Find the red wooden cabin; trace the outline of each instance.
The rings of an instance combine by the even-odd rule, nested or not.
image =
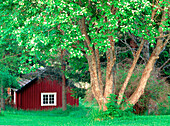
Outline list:
[[[63,83],[56,80],[50,80],[46,78],[40,78],[36,77],[35,79],[29,80],[20,81],[20,85],[22,85],[21,89],[17,90],[15,90],[13,96],[14,105],[17,109],[21,109],[28,110],[26,109],[33,110],[52,109],[55,108],[62,107],[62,88],[61,83]],[[68,85],[67,88],[67,94],[66,92],[67,98],[67,104],[79,106],[79,100],[71,96],[70,89],[71,89]]]

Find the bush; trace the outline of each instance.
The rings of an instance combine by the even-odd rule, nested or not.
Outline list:
[[[108,110],[104,111],[97,109],[93,109],[93,112],[92,110],[91,115],[92,119],[96,120],[100,120],[111,119],[120,117],[127,118],[131,117],[135,114],[131,113],[133,112],[133,108],[131,107],[127,108],[129,109],[123,110],[123,108],[122,110],[123,106],[117,104],[116,95],[112,94],[111,94],[109,98],[109,100],[107,104],[106,103],[107,109]]]
[[[166,114],[170,113],[168,98],[169,87],[168,82],[167,84],[165,80],[166,79],[158,77],[159,73],[156,69],[154,70],[153,70],[145,88],[144,93],[140,98],[133,108],[134,108],[133,112],[136,114],[160,114]],[[136,65],[136,67],[134,70],[130,80],[129,81],[128,85],[126,88],[124,96],[124,100],[129,98],[132,94],[136,88],[141,78],[143,70],[144,70],[145,66],[143,65]],[[125,80],[128,73],[128,71],[131,66],[130,64],[118,64],[118,67],[116,71],[115,83],[114,87],[115,87],[114,91],[117,96]],[[86,91],[85,101],[87,101],[92,104],[94,104],[94,98],[94,97],[90,88]],[[95,102],[96,105],[98,103],[96,102]],[[129,61],[128,61],[129,63],[131,62]]]
[[[158,71],[154,70],[151,73],[151,75],[147,83],[144,93],[136,104],[133,108],[135,109],[134,113],[139,114],[164,114],[160,111],[164,111],[165,114],[168,113],[169,109],[168,94],[169,90],[169,86],[166,82],[164,78],[159,78],[158,75]],[[135,90],[142,75],[143,69],[144,69],[144,65],[137,65],[135,69],[129,82],[124,95],[127,100]],[[118,94],[118,92],[122,86],[123,83],[126,77],[128,72],[129,66],[122,66],[124,67],[119,67],[117,71],[117,77],[115,77],[120,79],[116,79],[116,92],[114,93]]]

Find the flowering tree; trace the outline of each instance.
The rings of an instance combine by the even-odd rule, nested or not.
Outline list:
[[[151,2],[148,0],[116,0],[112,1],[92,0],[52,0],[48,1],[38,0],[33,0],[29,1],[25,0],[22,1],[16,0],[12,2],[6,1],[1,4],[0,7],[2,11],[1,15],[2,19],[1,28],[1,42],[6,42],[6,39],[10,39],[13,42],[18,42],[18,46],[23,48],[22,62],[25,63],[25,58],[36,65],[32,67],[38,67],[37,60],[43,60],[50,65],[48,58],[52,55],[56,56],[58,48],[65,49],[70,53],[70,57],[86,57],[88,63],[90,75],[90,79],[92,91],[99,105],[100,109],[102,108],[106,110],[107,97],[113,92],[113,67],[116,60],[115,47],[115,43],[120,41],[126,37],[130,37],[134,36],[137,37],[140,44],[139,49],[134,54],[134,60],[132,66],[119,94],[118,101],[120,105],[124,91],[130,78],[144,44],[147,40],[152,46],[156,45],[149,59],[137,88],[127,101],[131,104],[135,104],[143,93],[148,79],[153,68],[155,62],[163,48],[165,47],[170,37],[169,34],[169,19],[168,17],[169,13],[168,0],[158,0]],[[106,74],[104,83],[102,76],[100,58],[105,54],[107,58]],[[29,70],[29,68],[23,67],[21,65],[20,71]]]

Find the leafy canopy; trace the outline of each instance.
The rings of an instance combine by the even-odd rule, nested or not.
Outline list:
[[[29,69],[40,67],[39,66],[36,61],[43,60],[50,65],[50,63],[48,59],[57,54],[58,49],[66,49],[70,53],[70,57],[76,57],[81,58],[86,54],[90,55],[91,52],[89,47],[98,48],[101,54],[107,51],[107,49],[111,47],[111,44],[108,37],[112,36],[114,41],[116,42],[123,37],[129,32],[137,37],[143,38],[147,40],[151,43],[156,43],[155,37],[159,36],[158,27],[158,23],[156,19],[152,19],[152,10],[158,8],[158,6],[152,7],[152,3],[148,0],[116,0],[112,1],[90,0],[91,1],[83,0],[51,0],[47,1],[41,0],[33,0],[29,1],[25,0],[15,0],[11,1],[4,1],[0,3],[0,9],[2,10],[0,14],[1,20],[0,24],[1,28],[0,37],[1,35],[0,44],[1,45],[8,42],[7,39],[10,39],[10,43],[6,49],[7,50],[11,48],[13,49],[15,48],[10,46],[14,43],[23,48],[22,49],[21,63],[25,63],[27,59],[29,61],[27,62],[35,64],[30,68],[25,68],[23,64],[20,69],[20,72],[29,71]],[[158,5],[163,8],[167,12],[168,10],[167,6],[169,1],[161,1]],[[168,20],[165,20],[161,26],[164,32],[170,29],[169,28]],[[88,47],[85,43],[86,37],[86,33],[89,38],[91,42]],[[162,12],[160,8],[157,12],[157,19],[160,19]],[[83,26],[85,24],[85,32],[87,33],[82,32]],[[84,19],[84,23],[82,24],[82,19]],[[169,15],[165,15],[167,19]]]

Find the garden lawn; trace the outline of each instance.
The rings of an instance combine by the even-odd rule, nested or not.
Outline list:
[[[72,115],[60,115],[62,116],[56,115],[58,116],[52,115],[44,115],[35,111],[35,113],[33,112],[27,112],[27,111],[19,113],[15,112],[9,112],[3,111],[3,116],[0,116],[0,125],[34,125],[39,126],[37,125],[50,126],[54,126],[52,125],[61,126],[170,126],[170,115],[152,116],[135,116],[127,119],[119,118],[115,118],[111,120],[99,121],[95,121],[90,118],[84,117],[86,118],[79,117],[79,115],[77,115],[75,116],[76,113]],[[81,114],[79,113],[78,113],[76,114]]]

